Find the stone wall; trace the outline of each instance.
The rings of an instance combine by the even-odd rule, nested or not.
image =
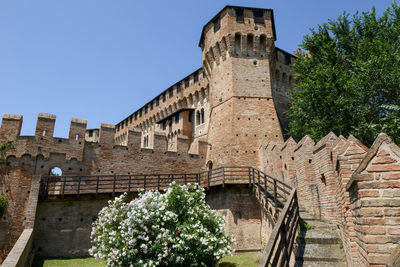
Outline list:
[[[34,240],[34,245],[38,255],[48,257],[81,257],[88,256],[88,250],[90,246],[90,235],[92,224],[101,208],[107,205],[110,195],[100,195],[96,199],[91,196],[84,196],[79,199],[72,198],[66,198],[62,200],[58,198],[48,199],[39,202],[35,227]],[[226,229],[229,234],[234,236],[236,240],[234,248],[238,250],[259,250],[262,248],[261,239],[261,226],[265,230],[271,229],[272,225],[265,222],[261,223],[261,210],[254,193],[248,186],[232,185],[227,185],[224,187],[219,186],[211,187],[206,192],[206,201],[212,209],[217,210],[219,214],[224,216],[226,220]],[[130,197],[135,197],[138,195],[133,195]]]
[[[389,137],[384,134],[379,135],[370,149],[366,147],[353,136],[346,138],[330,133],[316,144],[307,135],[297,145],[292,138],[283,143],[279,143],[272,141],[265,141],[260,147],[259,156],[260,168],[268,174],[285,181],[293,181],[298,188],[299,206],[320,219],[335,223],[340,230],[349,266],[386,266],[390,261],[390,254],[398,246],[400,239],[400,149]]]

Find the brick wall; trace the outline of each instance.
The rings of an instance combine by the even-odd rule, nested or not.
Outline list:
[[[53,134],[55,122],[55,115],[40,113],[38,119],[35,136],[19,136],[22,122],[22,116],[12,115],[4,115],[0,129],[0,144],[10,140],[13,141],[13,149],[7,152],[6,161],[0,165],[0,192],[7,195],[9,202],[9,206],[6,213],[0,223],[0,231],[8,235],[0,235],[0,250],[9,251],[22,232],[28,214],[35,211],[29,211],[29,196],[32,184],[32,176],[49,175],[52,168],[59,167],[64,175],[116,174],[163,173],[194,173],[203,171],[205,167],[207,144],[201,141],[196,142],[196,148],[189,151],[189,144],[187,136],[176,136],[176,146],[169,150],[166,134],[156,132],[153,136],[153,149],[142,148],[141,132],[128,131],[126,147],[114,144],[115,126],[108,124],[101,124],[98,142],[85,142],[86,120],[72,119],[69,138],[54,138]]]
[[[299,203],[301,207],[316,217],[336,224],[340,230],[349,266],[386,266],[391,261],[390,256],[400,242],[400,148],[385,134],[380,135],[369,149],[353,136],[346,138],[330,133],[316,144],[307,135],[297,145],[292,139],[282,144],[265,140],[260,147],[259,156],[260,168],[273,176],[278,174],[281,169],[285,180],[289,176],[294,175],[298,193]],[[282,148],[279,154],[274,150],[278,147]]]

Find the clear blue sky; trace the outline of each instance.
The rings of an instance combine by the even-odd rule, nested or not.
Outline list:
[[[57,115],[55,137],[67,137],[71,117],[88,119],[88,128],[96,128],[103,122],[116,124],[165,89],[201,66],[201,55],[198,43],[203,25],[226,5],[238,5],[274,9],[277,37],[277,46],[290,52],[296,50],[304,35],[308,33],[310,28],[336,17],[346,11],[350,13],[369,10],[375,5],[380,15],[390,4],[392,0],[338,0],[334,1],[312,0],[303,1],[297,0],[254,1],[192,0],[173,1],[105,0],[2,0],[0,4],[0,114],[20,114],[24,116],[22,135],[33,135],[39,111]]]

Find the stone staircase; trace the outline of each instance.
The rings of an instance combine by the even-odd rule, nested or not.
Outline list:
[[[335,225],[317,220],[310,215],[303,211],[300,211],[300,218],[314,229],[301,231],[297,238],[296,262],[295,267],[343,267],[347,266],[346,259],[339,233]]]

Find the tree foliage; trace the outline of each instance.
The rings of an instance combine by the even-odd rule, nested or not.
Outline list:
[[[6,195],[2,194],[0,194],[0,219],[3,216],[7,208],[8,204],[7,198]]]
[[[2,163],[5,158],[7,151],[10,151],[8,150],[13,149],[13,141],[8,141],[0,145],[0,163]]]
[[[296,73],[296,88],[291,95],[292,102],[288,115],[290,119],[289,133],[298,140],[307,134],[315,140],[319,140],[331,131],[346,136],[352,134],[369,146],[380,132],[385,132],[393,138],[395,142],[400,143],[400,48],[400,6],[394,1],[381,17],[377,16],[375,8],[368,12],[358,13],[352,16],[345,13],[337,18],[312,29],[310,34],[305,36],[301,47],[309,52],[299,54],[294,69]]]

